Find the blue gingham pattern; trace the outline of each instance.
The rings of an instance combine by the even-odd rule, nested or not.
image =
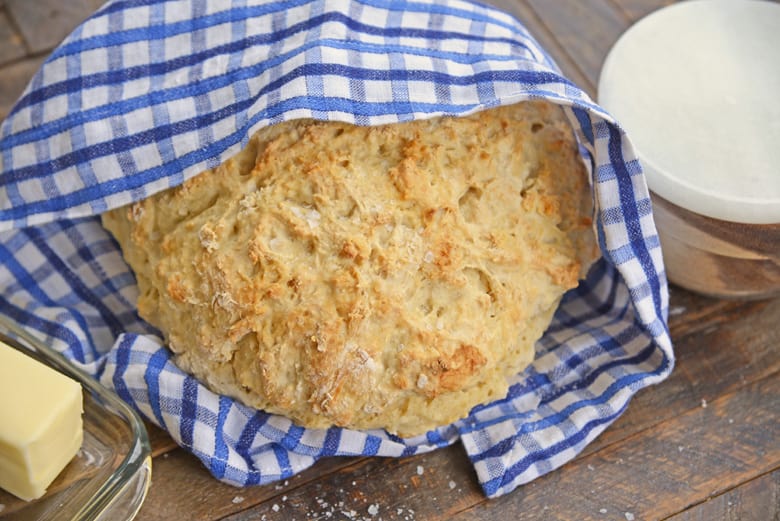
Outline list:
[[[666,378],[674,364],[667,324],[668,292],[646,184],[628,139],[611,118],[562,74],[519,22],[491,7],[459,0],[294,0],[288,1],[122,0],[110,2],[82,25],[44,63],[0,129],[0,311],[51,344],[106,385],[196,455],[216,478],[237,485],[260,484],[290,477],[326,455],[406,456],[461,441],[488,496],[499,496],[569,461],[623,412],[635,391]],[[468,418],[408,440],[379,431],[308,430],[213,393],[177,368],[157,332],[135,315],[136,285],[114,242],[100,225],[98,214],[178,184],[235,154],[258,128],[303,116],[369,125],[449,114],[457,115],[532,98],[544,98],[565,106],[592,175],[598,237],[603,256],[580,287],[567,293],[528,370],[514,378],[507,398],[475,409]]]

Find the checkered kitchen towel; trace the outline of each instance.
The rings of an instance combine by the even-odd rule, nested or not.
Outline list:
[[[117,0],[108,3],[55,50],[31,82],[0,130],[0,311],[51,344],[191,450],[218,479],[242,486],[287,478],[327,455],[412,455],[461,441],[488,496],[499,496],[569,461],[624,411],[633,393],[668,376],[674,362],[667,325],[668,291],[644,176],[625,135],[606,113],[563,76],[522,25],[501,11],[460,0],[241,0]],[[261,126],[300,117],[340,120],[366,125],[469,111],[541,97],[565,106],[592,172],[599,242],[604,256],[580,287],[566,295],[547,334],[539,341],[534,365],[515,378],[507,398],[475,409],[469,418],[409,440],[378,431],[312,430],[293,425],[288,419],[253,410],[211,392],[176,367],[157,333],[135,315],[136,285],[116,246],[100,225],[97,214],[178,184],[235,154]]]

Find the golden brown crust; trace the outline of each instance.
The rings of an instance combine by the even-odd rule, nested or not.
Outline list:
[[[575,285],[597,253],[590,222],[591,198],[585,172],[562,110],[546,102],[527,102],[457,118],[449,117],[373,127],[307,120],[288,121],[259,131],[239,155],[175,188],[104,215],[104,225],[116,236],[139,281],[139,314],[163,332],[180,365],[214,389],[258,408],[288,416],[302,425],[316,427],[383,428],[402,435],[414,435],[465,416],[473,406],[505,395],[508,377],[521,371],[533,358],[533,345],[546,328],[563,292]]]

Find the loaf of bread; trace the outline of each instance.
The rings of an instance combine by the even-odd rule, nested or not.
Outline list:
[[[444,117],[371,127],[307,120],[283,122],[260,130],[237,156],[175,188],[103,215],[104,226],[115,236],[138,280],[140,315],[163,333],[180,366],[214,391],[309,427],[380,428],[407,437],[465,417],[474,406],[504,397],[508,378],[523,370],[534,357],[534,345],[546,329],[563,293],[576,285],[598,253],[592,227],[592,201],[587,176],[570,127],[561,108],[540,100],[486,110],[464,117]]]

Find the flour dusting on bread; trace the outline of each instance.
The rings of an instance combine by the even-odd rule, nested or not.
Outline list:
[[[215,391],[309,427],[341,426],[361,429],[382,428],[408,437],[465,417],[473,406],[505,396],[508,378],[523,370],[533,358],[535,341],[544,333],[563,293],[576,285],[598,253],[591,225],[591,192],[574,137],[561,109],[546,102],[536,101],[485,110],[465,117],[444,117],[372,127],[302,119],[280,123],[260,130],[237,156],[175,188],[103,215],[104,225],[115,235],[139,281],[139,315],[162,331],[180,366]]]

